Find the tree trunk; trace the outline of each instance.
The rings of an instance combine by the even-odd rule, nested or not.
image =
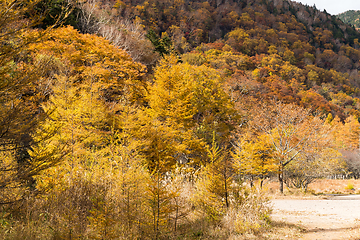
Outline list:
[[[278,175],[279,185],[279,190],[282,195],[283,193],[284,182],[283,179],[283,166],[280,166],[280,170]]]
[[[229,208],[228,196],[227,181],[226,180],[228,179],[225,178],[225,197],[226,207]]]
[[[227,157],[226,155],[226,160],[225,160],[223,176],[224,176],[224,185],[225,195],[225,199],[226,207],[229,208],[228,193],[227,178],[227,168],[228,166]]]

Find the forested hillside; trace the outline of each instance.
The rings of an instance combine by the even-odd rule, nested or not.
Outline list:
[[[347,24],[352,25],[356,28],[359,29],[360,27],[360,11],[350,10],[343,13],[337,15],[337,17]]]
[[[358,72],[360,56],[359,43],[360,33],[335,17],[307,6],[292,1],[271,1],[209,2],[157,1],[136,2],[108,1],[89,2],[87,8],[91,10],[93,24],[86,26],[80,21],[74,26],[84,32],[98,33],[129,52],[133,58],[147,65],[151,65],[155,58],[144,48],[146,40],[144,36],[146,31],[159,54],[172,52],[179,55],[184,54],[183,59],[201,57],[205,60],[199,64],[206,64],[216,69],[226,70],[228,79],[237,79],[247,76],[234,70],[249,72],[258,76],[256,82],[260,84],[261,94],[252,94],[260,97],[275,96],[280,100],[319,110],[323,113],[330,113],[338,116],[343,120],[350,115],[360,116],[357,105],[359,94],[359,79]],[[208,50],[217,51],[217,61],[224,61],[228,64],[214,64],[207,60]],[[282,85],[279,87],[269,86],[269,73],[278,78],[270,85]],[[232,60],[221,59],[221,54],[230,53]],[[289,84],[294,80],[300,86],[295,89]],[[243,58],[247,59],[239,66],[236,62]],[[125,28],[126,32],[119,30],[117,26]]]
[[[285,187],[301,189],[306,192],[308,185],[317,179],[338,174],[358,179],[360,172],[358,152],[360,127],[360,33],[334,16],[294,2],[285,0],[195,1],[170,0],[166,1],[108,1],[92,0],[75,2],[66,0],[0,1],[0,208],[0,236],[9,239],[193,239],[259,238],[270,235],[276,227],[269,217],[270,209],[261,187],[268,178],[277,179],[281,195]]]

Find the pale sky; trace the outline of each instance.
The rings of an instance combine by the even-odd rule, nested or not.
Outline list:
[[[300,2],[304,4],[305,5],[306,4],[310,6],[316,5],[316,8],[322,11],[325,9],[330,14],[336,15],[336,14],[344,12],[348,10],[360,10],[360,0],[295,0],[296,2]]]

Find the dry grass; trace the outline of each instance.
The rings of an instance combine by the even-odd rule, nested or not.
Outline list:
[[[305,193],[300,189],[288,188],[284,185],[284,194],[280,194],[278,188],[279,190],[279,183],[275,180],[270,180],[264,184],[264,187],[268,193],[272,198],[284,198],[282,197],[291,198],[312,198],[324,194],[360,194],[360,179],[356,180],[352,179],[319,179],[309,185],[307,193]]]
[[[210,222],[204,214],[193,208],[189,199],[194,190],[192,185],[182,183],[176,183],[175,186],[180,187],[181,190],[177,200],[183,207],[179,209],[180,213],[186,213],[183,217],[179,218],[177,232],[163,232],[163,239],[235,239],[239,240],[246,239],[266,239],[270,240],[275,239],[299,239],[306,231],[299,226],[279,221],[271,221],[270,214],[266,207],[267,203],[266,199],[270,196],[272,198],[318,198],[323,194],[337,194],[360,193],[360,180],[333,180],[321,179],[309,185],[309,192],[305,195],[301,190],[285,188],[285,195],[279,194],[277,180],[264,182],[263,191],[267,193],[247,191],[244,190],[250,186],[243,185],[243,190],[246,197],[243,197],[240,205],[233,209],[231,209],[223,216],[222,220],[215,223]],[[45,215],[43,207],[40,200],[36,202],[33,202],[23,209],[24,213],[23,217],[11,218],[10,216],[4,217],[0,210],[0,239],[56,239],[58,234],[65,236],[56,227],[59,223],[54,225],[50,216],[58,213],[54,209],[52,213],[48,207],[46,212],[49,216]],[[359,234],[359,229],[355,228],[351,230],[351,234]],[[25,214],[27,208],[30,214]],[[173,228],[170,225],[169,231]],[[90,239],[85,236],[84,239]]]
[[[352,179],[344,179],[346,180],[338,179],[320,179],[315,182],[309,185],[309,190],[316,194],[322,194],[320,193],[329,194],[359,194],[360,192],[360,179],[356,180]]]
[[[287,235],[291,239],[297,239],[302,230],[296,226],[278,222],[271,222],[269,218],[270,210],[267,206],[267,199],[261,191],[249,190],[245,187],[241,191],[241,202],[231,208],[221,220],[216,222],[209,221],[206,216],[199,210],[192,208],[188,199],[193,191],[192,186],[188,184],[177,185],[183,187],[178,200],[184,207],[180,210],[187,213],[184,218],[179,219],[177,231],[171,232],[172,226],[169,226],[168,232],[164,231],[158,239],[190,239],[212,239],[216,240],[229,239],[285,239]],[[0,240],[4,239],[27,239],[31,240],[44,239],[69,239],[69,231],[66,231],[66,226],[61,225],[59,221],[53,222],[54,215],[61,215],[61,208],[56,201],[53,207],[47,207],[45,200],[41,199],[32,201],[18,209],[22,215],[17,217],[9,215],[4,215],[0,210]],[[88,233],[87,229],[84,234],[73,227],[74,231],[70,234],[75,237],[81,235],[83,239],[94,239]],[[127,235],[129,237],[107,238],[105,239],[138,239],[135,237],[131,237]],[[144,236],[141,239],[154,239],[150,237]],[[67,192],[63,192],[64,195],[70,199]],[[78,220],[81,222],[88,222]]]

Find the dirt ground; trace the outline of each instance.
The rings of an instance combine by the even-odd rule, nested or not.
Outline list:
[[[336,196],[338,195],[327,195],[317,199],[273,199],[272,202],[273,208],[272,219],[275,221],[281,221],[300,226],[304,229],[303,236],[298,239],[309,240],[323,239],[327,240],[354,239],[360,240],[360,195]],[[283,239],[292,239],[286,237]]]

